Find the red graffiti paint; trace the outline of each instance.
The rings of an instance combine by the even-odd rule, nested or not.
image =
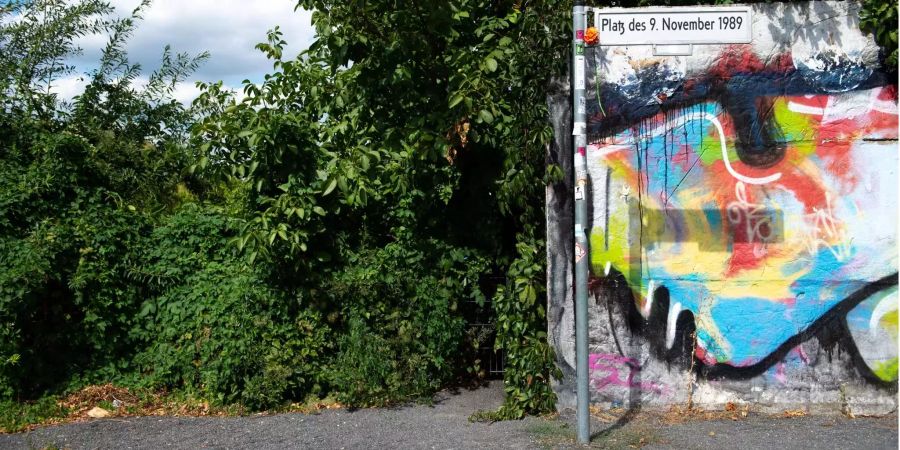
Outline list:
[[[757,256],[756,250],[761,244],[757,243],[739,242],[732,243],[732,251],[724,273],[725,277],[730,278],[736,276],[740,271],[747,270],[758,268],[764,264],[766,253]]]
[[[752,46],[748,44],[742,44],[740,45],[732,45],[725,48],[716,61],[707,71],[707,76],[711,77],[715,79],[727,80],[736,74],[748,74],[760,72],[764,70],[766,66],[752,50]]]

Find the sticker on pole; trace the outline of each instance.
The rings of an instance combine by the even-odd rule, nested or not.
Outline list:
[[[575,262],[577,263],[581,261],[584,257],[586,255],[586,251],[584,247],[580,243],[576,242],[575,245]]]
[[[582,55],[580,55],[575,57],[575,62],[574,89],[578,89],[582,90],[585,89],[585,57]]]
[[[748,6],[724,7],[660,8],[633,9],[629,8],[594,8],[594,26],[599,30],[599,46],[629,45],[723,44],[735,44],[750,43],[752,39],[752,8]]]
[[[584,200],[585,198],[584,187],[579,185],[575,187],[575,200]]]

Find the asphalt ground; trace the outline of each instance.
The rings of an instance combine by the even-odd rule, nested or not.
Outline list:
[[[472,423],[468,419],[476,410],[496,408],[503,402],[502,383],[496,382],[484,388],[446,391],[437,394],[432,403],[391,408],[348,410],[324,410],[315,414],[296,413],[239,417],[122,417],[43,427],[26,433],[0,435],[0,448],[23,449],[67,448],[74,449],[180,449],[217,448],[282,449],[286,448],[349,449],[387,448],[392,449],[552,449],[585,448],[574,443],[574,418],[570,411],[556,417],[531,417],[524,420],[489,423]],[[675,421],[661,413],[642,412],[615,416],[605,412],[594,418],[591,448],[702,449],[898,449],[897,414],[876,418],[848,418],[840,415],[791,417],[750,414],[745,417],[720,419],[684,418]]]

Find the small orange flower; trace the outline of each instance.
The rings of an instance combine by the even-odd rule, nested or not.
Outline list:
[[[589,27],[586,31],[584,35],[584,42],[588,45],[596,45],[599,41],[599,34],[597,28],[593,27]]]

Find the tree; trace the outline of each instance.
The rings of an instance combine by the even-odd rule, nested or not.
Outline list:
[[[502,274],[506,280],[500,288],[487,287],[486,295],[493,295],[498,321],[497,348],[506,352],[507,403],[500,416],[509,417],[551,410],[555,400],[548,381],[556,371],[544,331],[543,184],[554,180],[544,169],[544,154],[552,136],[545,102],[549,81],[563,73],[566,65],[568,2],[529,2],[449,1],[428,3],[302,1],[297,5],[312,10],[318,37],[309,50],[290,62],[283,58],[284,43],[276,30],[260,48],[274,61],[275,71],[260,85],[245,83],[245,99],[238,103],[212,85],[197,103],[201,109],[217,111],[194,129],[197,140],[211,143],[200,166],[240,181],[250,189],[248,215],[238,246],[256,254],[292,263],[279,266],[310,269],[310,262],[324,258],[348,265],[363,249],[418,248],[417,260],[426,262],[419,273],[447,279],[449,267],[464,267],[471,259],[489,261],[481,275]],[[476,298],[486,292],[463,289],[461,294]],[[459,262],[445,256],[454,254],[468,255]],[[473,271],[453,268],[459,276]],[[345,311],[348,327],[354,312]],[[465,286],[466,276],[455,282]]]
[[[143,299],[144,286],[131,280],[131,257],[161,212],[178,202],[187,156],[183,146],[190,115],[171,95],[173,83],[189,74],[204,58],[164,53],[162,68],[150,76],[150,85],[140,90],[133,85],[140,68],[129,62],[122,48],[146,2],[126,18],[115,18],[108,4],[101,1],[34,0],[9,3],[0,10],[0,188],[0,397],[39,395],[89,368],[108,377],[127,367],[133,343],[130,335],[136,311]],[[97,70],[93,72],[83,93],[67,103],[53,92],[54,83],[75,72],[65,61],[81,51],[74,42],[78,37],[108,32],[110,37]]]

